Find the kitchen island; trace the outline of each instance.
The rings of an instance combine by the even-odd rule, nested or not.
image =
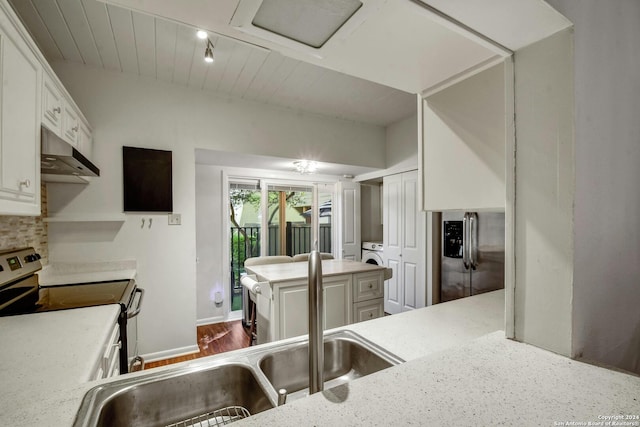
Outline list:
[[[575,361],[534,347],[505,339],[502,330],[504,322],[504,291],[496,291],[413,311],[350,325],[341,329],[351,330],[405,359],[406,363],[375,373],[334,389],[295,401],[240,421],[237,425],[347,426],[392,425],[554,425],[554,421],[599,421],[597,417],[640,414],[640,378]],[[10,381],[29,399],[6,399],[6,393],[0,403],[0,425],[27,426],[38,424],[63,427],[70,427],[84,395],[91,387],[114,380],[103,380],[80,384],[51,384],[47,372],[34,370]],[[198,366],[226,357],[243,354],[247,349],[182,363],[178,366]],[[29,343],[19,341],[14,344],[26,352],[33,350]],[[130,378],[147,375],[145,371],[126,374]],[[16,356],[15,360],[3,359],[6,364],[20,363],[21,359]],[[172,370],[179,365],[153,369]],[[8,368],[3,374],[8,379],[12,375]],[[48,357],[43,351],[39,357]]]
[[[287,263],[246,266],[247,273],[253,275],[257,283],[251,282],[250,288],[257,305],[257,342],[260,344],[307,334],[308,310],[308,262],[293,262]],[[382,266],[341,259],[322,260],[322,270],[324,294],[323,317],[324,329],[331,329],[366,320],[370,320],[384,316],[384,280],[390,277],[390,270]],[[242,284],[247,285],[247,281],[243,279]]]

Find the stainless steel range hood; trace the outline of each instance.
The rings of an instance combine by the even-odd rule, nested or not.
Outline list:
[[[95,177],[100,175],[100,171],[94,164],[68,143],[44,127],[42,127],[41,152],[41,181],[50,182],[89,183],[81,177]]]

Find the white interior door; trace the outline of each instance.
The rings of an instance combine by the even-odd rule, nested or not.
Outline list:
[[[402,286],[403,300],[402,305],[403,311],[414,309],[424,306],[424,293],[425,282],[423,270],[424,263],[421,262],[423,253],[422,246],[424,239],[424,213],[419,210],[418,201],[418,175],[417,171],[402,173],[401,182],[402,189],[401,220],[402,227],[401,250]]]
[[[360,261],[361,257],[360,215],[360,184],[355,182],[337,182],[338,206],[337,215],[340,220],[338,222],[338,245],[336,253],[338,258]]]
[[[393,314],[425,306],[426,284],[424,274],[424,230],[425,214],[419,210],[418,201],[418,174],[416,170],[404,173],[384,177],[383,194],[383,240],[385,265],[393,271],[393,277],[385,282],[384,306],[385,312]]]
[[[401,238],[403,233],[401,225],[402,213],[402,178],[401,174],[398,174],[384,177],[383,186],[383,236],[384,258],[385,266],[393,271],[392,278],[385,281],[384,288],[384,311],[391,314],[401,313],[404,302],[403,300],[402,245]]]

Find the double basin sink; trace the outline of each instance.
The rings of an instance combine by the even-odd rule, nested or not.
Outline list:
[[[135,427],[219,425],[273,408],[278,405],[278,390],[286,389],[288,402],[308,395],[308,338],[256,347],[235,355],[200,361],[189,365],[119,380],[94,387],[85,395],[73,426],[80,427],[125,425]],[[403,360],[349,330],[325,334],[324,341],[324,368],[325,390],[403,362]]]

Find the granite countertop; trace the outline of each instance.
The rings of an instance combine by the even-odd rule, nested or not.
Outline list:
[[[250,266],[246,267],[247,273],[254,274],[262,281],[267,281],[272,283],[277,282],[306,279],[308,275],[308,262],[293,262],[291,263],[271,264]],[[339,259],[334,259],[330,260],[322,260],[322,272],[324,277],[365,272],[382,271],[386,270],[386,267],[349,260]]]
[[[39,285],[44,286],[55,286],[72,284],[135,279],[137,275],[136,264],[136,260],[126,260],[124,261],[98,262],[90,263],[78,263],[62,262],[49,264],[37,273]]]
[[[238,422],[237,426],[361,426],[418,425],[493,426],[497,425],[522,426],[586,425],[590,422],[605,425],[605,417],[619,416],[640,417],[640,378],[575,361],[532,346],[505,339],[503,331],[499,331],[476,339],[468,343],[420,358],[262,413]],[[637,417],[628,424],[616,424],[638,426],[640,422]]]
[[[238,425],[346,426],[371,425],[554,425],[554,421],[598,422],[598,416],[627,415],[640,415],[640,378],[575,361],[531,346],[507,340],[501,330],[504,324],[504,291],[496,291],[460,300],[343,327],[359,334],[405,359],[405,363],[310,397],[294,401],[242,421]],[[50,426],[70,427],[84,395],[90,388],[113,379],[90,382],[74,386],[68,383],[56,386],[27,376],[19,399],[6,402],[4,387],[0,402],[0,425],[29,426],[41,423]],[[227,353],[178,364],[188,366],[231,355]],[[144,371],[126,374],[130,377],[149,374]],[[172,370],[178,365],[153,369]],[[44,384],[42,393],[38,389],[39,381]],[[241,355],[245,350],[236,350],[234,354]]]
[[[0,353],[0,425],[12,426],[27,425],[71,425],[68,418],[61,424],[52,421],[49,411],[40,404],[47,401],[56,403],[50,406],[63,406],[71,400],[72,407],[77,405],[77,396],[69,395],[69,390],[87,383],[99,364],[107,342],[117,322],[120,308],[117,304],[4,317],[0,317],[0,338],[3,343]]]

